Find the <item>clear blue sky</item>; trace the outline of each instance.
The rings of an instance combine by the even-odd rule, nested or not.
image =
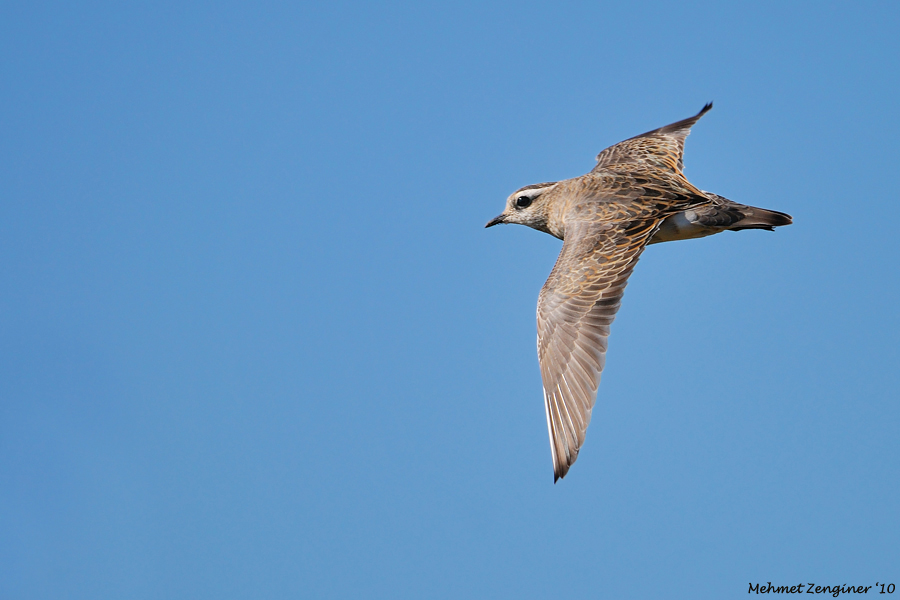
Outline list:
[[[900,81],[900,10],[895,3],[463,3],[103,4],[5,3],[0,10],[0,564],[0,597],[12,599],[305,598],[744,598],[749,583],[900,584],[900,333],[896,210]],[[694,114],[711,99],[716,105],[687,139],[686,175],[702,189],[794,215],[795,224],[773,233],[750,231],[651,247],[634,273],[611,336],[608,360],[586,445],[568,477],[554,487],[535,345],[535,303],[561,242],[525,227],[482,228],[521,185],[576,176],[591,169],[596,152],[622,139]]]

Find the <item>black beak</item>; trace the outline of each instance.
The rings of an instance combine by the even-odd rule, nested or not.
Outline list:
[[[485,228],[491,227],[498,224],[502,224],[505,223],[505,216],[502,214],[489,221],[485,226]]]

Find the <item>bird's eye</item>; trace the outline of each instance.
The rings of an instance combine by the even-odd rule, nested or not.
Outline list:
[[[516,199],[516,206],[519,208],[525,208],[529,206],[532,202],[532,198],[525,196],[521,196]]]

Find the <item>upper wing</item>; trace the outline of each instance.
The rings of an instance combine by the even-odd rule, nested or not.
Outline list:
[[[625,163],[642,163],[665,169],[669,169],[681,174],[683,167],[684,142],[692,126],[707,112],[712,108],[712,103],[707,103],[697,115],[629,139],[612,146],[602,151],[597,157],[597,164],[594,171],[610,165]]]
[[[602,224],[587,222],[567,224],[565,241],[559,257],[540,294],[537,313],[538,329],[538,350],[543,382],[545,403],[553,460],[555,481],[564,476],[577,457],[591,416],[601,372],[604,366],[609,328],[619,307],[626,283],[643,249],[660,222],[657,217],[638,221]]]

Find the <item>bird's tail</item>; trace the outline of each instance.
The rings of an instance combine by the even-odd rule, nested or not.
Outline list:
[[[763,229],[771,231],[776,227],[792,224],[792,217],[785,213],[756,207],[746,206],[742,206],[740,211],[744,214],[743,218],[732,224],[727,228],[732,231],[738,231],[746,229]]]
[[[792,217],[785,213],[736,203],[722,196],[709,192],[703,192],[714,201],[713,205],[697,211],[698,223],[705,226],[736,231],[747,229],[763,229],[771,231],[776,227],[793,224]]]

